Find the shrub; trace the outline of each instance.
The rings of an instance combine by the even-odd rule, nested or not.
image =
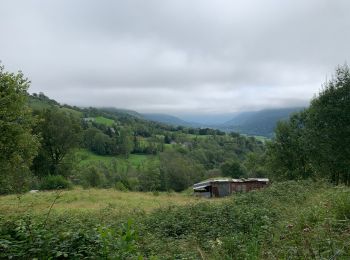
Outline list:
[[[115,227],[102,225],[96,225],[96,218],[91,223],[88,218],[84,223],[69,216],[65,215],[51,218],[47,225],[43,225],[42,219],[37,216],[29,215],[9,219],[0,223],[0,259],[142,259],[139,251],[137,245],[139,239],[135,225],[130,220],[121,224],[116,224]]]
[[[135,191],[136,191],[140,190],[140,187],[138,178],[134,177],[129,177],[127,180],[127,185],[130,190]]]
[[[138,237],[137,233],[135,229],[131,220],[128,220],[128,222],[122,225],[119,231],[109,227],[99,227],[97,230],[99,234],[99,239],[98,241],[101,247],[102,257],[108,259],[128,259],[136,257],[137,252],[137,248],[136,244]],[[142,259],[140,256],[138,259]]]
[[[71,187],[71,183],[61,175],[51,175],[44,177],[41,181],[41,182],[39,186],[41,190],[45,190],[62,189],[66,189]]]
[[[117,190],[122,191],[127,191],[128,190],[126,186],[120,181],[119,181],[115,184],[114,188]]]
[[[103,187],[106,182],[106,179],[104,174],[97,168],[93,166],[86,170],[86,172],[83,176],[82,174],[83,181],[82,179],[83,185],[85,187]]]

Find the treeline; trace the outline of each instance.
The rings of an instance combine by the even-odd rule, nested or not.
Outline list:
[[[88,187],[115,188],[123,190],[152,191],[164,191],[168,190],[181,191],[187,188],[196,182],[212,177],[225,176],[235,177],[260,176],[253,158],[264,153],[264,144],[251,137],[247,138],[236,133],[215,135],[197,136],[189,133],[192,129],[180,128],[155,128],[147,123],[136,122],[126,124],[128,131],[120,125],[111,127],[101,126],[92,121],[85,125],[89,126],[83,132],[83,147],[95,153],[102,154],[95,149],[97,136],[102,132],[111,148],[116,150],[109,155],[121,155],[127,157],[132,153],[153,155],[137,167],[121,165],[116,159],[109,163],[97,163],[93,162],[79,166],[74,167],[72,181],[76,184]],[[118,153],[118,146],[122,149],[126,142],[128,147],[125,154]],[[119,146],[119,139],[124,145]]]
[[[337,68],[336,72],[332,79],[326,82],[320,92],[311,102],[310,107],[302,111],[291,116],[288,121],[279,122],[276,128],[274,141],[269,143],[267,153],[266,164],[269,169],[273,169],[271,176],[276,179],[301,179],[312,178],[316,179],[325,178],[336,184],[342,183],[350,186],[350,73],[348,65],[344,65]]]
[[[121,165],[117,159],[113,160],[109,163],[105,163],[101,162],[97,164],[93,162],[79,166],[74,167],[72,177],[72,181],[76,184],[86,187],[115,188],[122,190],[149,191],[181,191],[186,189],[195,183],[208,178],[223,176],[238,178],[243,177],[261,177],[263,176],[255,159],[256,155],[264,153],[264,145],[252,138],[247,138],[240,136],[233,138],[230,136],[213,136],[206,138],[198,138],[183,144],[175,144],[172,149],[167,149],[148,159],[135,168],[131,165]]]
[[[1,132],[0,161],[1,178],[0,189],[1,194],[22,192],[31,189],[45,189],[67,187],[73,183],[87,187],[114,188],[145,191],[168,190],[180,191],[205,178],[220,176],[242,177],[259,175],[252,158],[264,153],[264,144],[252,137],[245,137],[235,133],[227,134],[221,131],[207,128],[201,129],[171,126],[145,120],[133,112],[114,109],[80,108],[60,104],[41,93],[31,95],[27,93],[29,82],[22,73],[7,73],[2,65],[0,73],[1,84],[0,111],[0,128]],[[89,151],[101,156],[116,156],[112,163],[95,162],[81,165],[77,150]],[[118,165],[121,159],[127,160],[130,154],[150,155],[148,159],[137,167],[130,165]]]

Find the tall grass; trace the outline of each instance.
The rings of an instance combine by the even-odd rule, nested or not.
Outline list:
[[[208,200],[194,198],[178,194],[165,194],[139,193],[93,190],[74,190],[62,195],[53,207],[47,223],[43,225],[48,207],[56,195],[51,192],[23,196],[20,200],[14,196],[0,197],[0,258],[11,256],[19,258],[44,258],[55,257],[86,258],[151,258],[155,256],[159,259],[348,259],[350,252],[350,189],[345,187],[333,187],[323,183],[305,182],[286,182],[274,184],[263,190],[233,195],[229,198]],[[19,210],[25,205],[33,210]]]

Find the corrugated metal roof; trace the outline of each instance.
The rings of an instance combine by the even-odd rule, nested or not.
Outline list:
[[[194,184],[193,187],[195,189],[201,189],[198,187],[206,187],[211,185],[211,183],[220,182],[240,182],[248,182],[252,181],[265,182],[269,182],[269,179],[267,178],[251,178],[243,179],[223,178],[215,178]]]
[[[267,178],[248,178],[249,181],[256,181],[265,182],[269,182],[269,179]]]
[[[205,188],[210,186],[210,184],[206,184],[208,185],[200,185],[192,188],[195,190],[201,190],[205,189]]]
[[[194,184],[193,187],[196,188],[203,186],[205,186],[206,187],[211,185],[211,182],[209,181],[205,181],[207,182],[202,182]]]

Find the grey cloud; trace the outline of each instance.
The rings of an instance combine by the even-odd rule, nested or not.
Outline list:
[[[216,113],[305,104],[319,89],[326,76],[331,74],[336,65],[349,60],[350,20],[348,13],[350,2],[343,0],[290,0],[286,1],[272,0],[219,1],[196,0],[167,1],[163,0],[97,1],[76,1],[2,0],[0,11],[0,57],[7,69],[16,70],[21,69],[32,81],[31,91],[36,92],[42,91],[62,102],[84,106],[114,106],[152,112],[191,113]]]

